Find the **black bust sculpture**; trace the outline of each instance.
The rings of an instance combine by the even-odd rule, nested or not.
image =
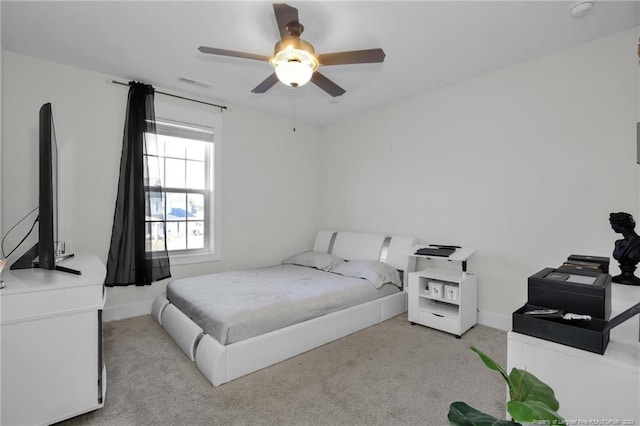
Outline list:
[[[612,278],[613,282],[630,285],[640,285],[640,279],[633,274],[640,259],[640,237],[635,231],[635,221],[630,213],[619,212],[617,213],[611,213],[609,221],[614,231],[621,234],[625,238],[615,241],[613,256],[619,263],[621,274]]]

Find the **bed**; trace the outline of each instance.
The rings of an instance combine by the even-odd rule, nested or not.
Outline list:
[[[415,258],[408,256],[415,241],[412,237],[391,237],[383,235],[322,230],[318,232],[312,250],[292,256],[278,265],[242,271],[227,272],[175,280],[168,285],[166,294],[157,297],[152,304],[152,316],[213,385],[217,386],[391,318],[407,311],[406,274],[415,269]]]

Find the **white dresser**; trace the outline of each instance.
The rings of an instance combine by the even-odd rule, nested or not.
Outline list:
[[[611,330],[609,343],[604,356],[511,331],[508,334],[508,372],[514,367],[527,370],[552,387],[560,404],[559,414],[567,420],[567,424],[590,425],[640,425],[640,345],[639,340],[640,322],[637,316]],[[612,288],[612,308],[611,319],[640,301],[640,288],[613,283]]]
[[[2,275],[6,285],[0,292],[0,424],[5,426],[51,424],[104,406],[106,376],[102,356],[102,311],[106,294],[103,287],[105,266],[96,255],[78,255],[62,262],[63,266],[81,271],[81,275],[38,269],[17,270],[11,271],[7,265]]]

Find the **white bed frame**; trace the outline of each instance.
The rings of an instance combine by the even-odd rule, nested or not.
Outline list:
[[[217,386],[343,337],[396,316],[407,311],[407,295],[406,291],[407,273],[415,270],[415,258],[409,256],[411,248],[416,241],[409,237],[387,237],[382,235],[346,232],[319,231],[312,250],[328,252],[348,260],[380,260],[404,272],[405,290],[385,297],[228,345],[222,345],[166,299],[162,294],[153,301],[152,315],[211,383]]]

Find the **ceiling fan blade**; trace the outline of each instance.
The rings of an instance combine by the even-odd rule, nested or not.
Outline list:
[[[251,91],[253,93],[264,93],[277,83],[279,81],[277,76],[274,72]]]
[[[350,51],[331,53],[318,55],[318,57],[320,64],[325,66],[334,65],[368,63],[376,63],[384,61],[385,55],[384,51],[379,48],[374,49]]]
[[[271,58],[268,56],[249,53],[230,50],[216,48],[203,46],[198,47],[198,49],[202,53],[219,55],[233,57],[248,59],[266,61],[268,62]]]
[[[342,96],[346,91],[335,83],[322,74],[316,71],[312,76],[311,81],[313,83],[333,97]]]
[[[289,37],[289,33],[286,28],[287,24],[291,22],[298,22],[298,9],[295,8],[284,3],[274,3],[273,6],[274,11],[279,31],[282,39]]]

